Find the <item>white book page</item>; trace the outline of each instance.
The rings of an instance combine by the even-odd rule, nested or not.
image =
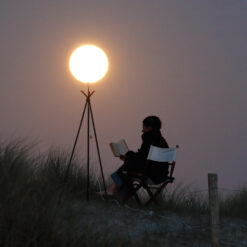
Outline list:
[[[125,140],[123,138],[122,140],[118,141],[120,142],[114,143],[113,142],[109,144],[115,157],[120,157],[120,155],[125,155],[129,150]]]
[[[123,140],[121,140],[118,144],[118,148],[120,155],[124,155],[128,152],[128,148],[125,141]]]
[[[120,156],[119,145],[116,143],[112,143],[114,150],[116,156],[119,157]]]

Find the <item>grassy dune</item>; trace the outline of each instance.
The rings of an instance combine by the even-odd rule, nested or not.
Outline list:
[[[159,207],[151,206],[146,209],[138,209],[133,201],[128,202],[129,208],[125,206],[119,206],[116,200],[103,201],[92,193],[98,190],[96,182],[91,179],[91,199],[89,203],[85,201],[86,180],[85,171],[78,164],[74,162],[66,180],[65,178],[68,155],[61,152],[51,152],[45,156],[33,157],[30,150],[30,146],[20,142],[11,142],[13,143],[0,145],[0,246],[93,246],[124,246],[128,245],[139,246],[209,246],[209,230],[207,197],[203,197],[199,194],[190,194],[187,188],[181,185],[171,186],[169,190],[161,196]],[[247,230],[246,224],[247,216],[247,193],[240,192],[221,200],[221,214],[226,219],[230,219],[243,229]],[[247,241],[243,236],[234,236],[240,241]],[[234,233],[229,228],[222,229],[222,231]],[[196,237],[194,237],[197,229]]]

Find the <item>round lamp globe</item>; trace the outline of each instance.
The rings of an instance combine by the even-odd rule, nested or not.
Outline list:
[[[100,48],[94,45],[88,44],[81,46],[74,50],[69,60],[69,67],[72,74],[75,78],[81,82],[86,83],[94,83],[100,80],[104,77],[108,70],[109,64],[108,59],[104,51]]]

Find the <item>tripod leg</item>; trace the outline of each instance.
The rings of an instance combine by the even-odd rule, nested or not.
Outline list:
[[[88,107],[90,110],[92,121],[94,133],[95,138],[96,142],[97,149],[99,161],[101,170],[101,173],[103,181],[104,188],[106,197],[107,200],[107,195],[105,181],[103,171],[101,158],[99,148],[97,137],[95,125],[93,115],[91,104],[90,101]]]
[[[90,130],[90,106],[89,108],[90,104],[90,100],[88,97],[88,110],[87,115],[88,113],[87,130],[87,201],[89,201],[89,189],[90,185],[89,170],[89,161],[90,163],[89,158],[90,152],[89,148],[90,150],[89,138],[90,132],[89,134]]]
[[[79,126],[75,140],[74,144],[70,158],[67,168],[66,175],[65,179],[67,179],[69,172],[70,168],[74,153],[78,138],[81,128],[85,113],[86,108],[88,104],[88,101],[85,102],[87,103],[85,103],[82,115]]]

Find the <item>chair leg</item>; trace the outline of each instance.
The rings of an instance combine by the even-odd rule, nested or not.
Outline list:
[[[141,185],[133,185],[133,189],[132,193],[131,193],[124,198],[123,200],[123,204],[133,196],[134,196],[136,201],[138,204],[139,205],[141,205],[141,202],[137,194],[137,192],[141,187]]]
[[[136,201],[138,205],[141,205],[141,202],[139,197],[137,193],[138,190],[142,187],[147,191],[150,198],[149,199],[145,204],[145,206],[147,206],[151,203],[154,202],[157,206],[158,204],[157,197],[160,193],[167,185],[169,183],[165,183],[159,188],[155,188],[156,191],[154,192],[152,192],[148,186],[148,184],[144,181],[143,181],[139,184],[132,184],[133,191],[123,199],[123,203],[124,203],[130,198],[133,196],[134,196]]]
[[[146,202],[145,206],[147,206],[152,202],[156,202],[154,203],[158,204],[157,201],[156,197],[159,195],[162,190],[166,187],[168,183],[165,183],[165,184],[160,187],[160,188],[156,190],[157,191],[153,194],[147,186],[147,188],[148,194],[149,192],[150,197],[149,201]],[[151,195],[152,193],[152,197]]]
[[[150,197],[150,198],[145,204],[145,206],[147,206],[152,202],[154,202],[157,206],[158,203],[155,197],[156,197],[149,188],[148,186],[143,187],[146,189]]]
[[[166,187],[168,183],[166,183],[158,189],[155,193],[154,196],[156,197],[164,188],[165,190],[165,186]]]
[[[139,207],[141,204],[140,200],[137,194],[137,192],[135,192],[134,195],[135,198],[137,203],[138,203]]]
[[[141,206],[141,202],[139,197],[137,193],[137,192],[141,187],[141,185],[139,184],[137,185],[133,185],[133,189],[134,191],[133,192],[135,199],[139,206],[140,204]]]

